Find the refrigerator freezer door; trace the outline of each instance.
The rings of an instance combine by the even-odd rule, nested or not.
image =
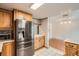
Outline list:
[[[30,46],[25,48],[19,49],[17,51],[17,56],[32,56],[34,54],[33,49],[34,51],[33,46]]]

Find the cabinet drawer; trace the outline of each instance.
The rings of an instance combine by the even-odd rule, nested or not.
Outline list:
[[[77,50],[75,49],[70,49],[70,56],[77,56]]]
[[[65,42],[65,46],[71,48],[77,49],[77,45],[73,43],[67,42]]]
[[[77,49],[72,48],[68,47],[65,47],[65,56],[76,56],[77,54]]]
[[[78,46],[77,54],[79,57],[79,43]]]
[[[70,43],[69,47],[70,45],[70,49],[71,48],[77,49],[77,45],[72,43]]]
[[[78,45],[78,51],[79,49],[79,43]]]
[[[69,44],[69,42],[65,42],[65,47],[69,47],[70,42]]]

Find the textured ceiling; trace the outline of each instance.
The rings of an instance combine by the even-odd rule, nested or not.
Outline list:
[[[54,16],[59,14],[65,11],[71,10],[72,11],[78,10],[79,8],[79,3],[46,3],[40,7],[36,10],[29,9],[31,8],[29,7],[33,4],[31,3],[3,3],[1,4],[0,2],[0,8],[9,9],[7,10],[12,10],[13,8],[18,9],[23,11],[28,12],[32,14],[34,18],[38,18],[39,19],[44,18],[50,16]]]

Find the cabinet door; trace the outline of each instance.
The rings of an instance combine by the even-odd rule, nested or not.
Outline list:
[[[17,10],[14,10],[14,20],[18,19],[19,18],[24,19],[28,21],[32,21],[32,15],[27,13],[22,12]]]
[[[67,56],[76,56],[77,54],[77,50],[75,49],[66,47],[65,54]]]
[[[42,37],[36,37],[34,42],[35,46],[34,44],[35,48],[36,49],[43,47],[44,47],[45,43],[45,41],[44,37],[40,36]]]
[[[24,14],[21,12],[17,11],[16,13],[15,11],[15,16],[16,14],[15,19],[24,19]]]
[[[22,12],[18,12],[18,17],[22,19],[24,19],[24,14]]]
[[[0,29],[9,28],[11,27],[11,14],[4,12],[0,12]]]
[[[15,49],[14,42],[6,42],[8,43],[4,43],[2,48],[2,52],[1,56],[14,56],[15,54]]]
[[[77,55],[77,45],[73,43],[66,42],[65,45],[65,55],[68,56],[73,56]]]
[[[27,14],[24,14],[24,16],[25,20],[30,21],[32,21],[32,16]]]
[[[18,11],[14,11],[14,20],[19,19],[23,19],[24,17],[23,13]]]
[[[78,44],[77,54],[79,57],[79,46]]]
[[[9,13],[3,13],[3,18],[4,16],[3,21],[3,27],[5,27],[9,28],[11,25],[11,17]]]
[[[0,29],[3,25],[3,12],[0,12]]]
[[[78,51],[77,55],[79,56],[79,48]]]
[[[70,56],[76,56],[77,54],[77,50],[72,48],[70,48]]]
[[[43,36],[42,39],[42,45],[44,48],[45,44],[45,36]]]
[[[70,56],[70,49],[67,47],[65,47],[65,56]]]
[[[44,47],[44,38],[42,37],[40,37],[40,47]]]
[[[34,43],[34,48],[37,49],[39,48],[40,44],[39,43],[39,39],[37,38],[35,38]]]

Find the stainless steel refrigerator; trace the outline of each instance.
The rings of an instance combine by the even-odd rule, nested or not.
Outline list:
[[[22,19],[17,19],[16,22],[16,55],[19,56],[32,56],[34,53],[34,42],[32,34],[32,22],[31,21],[27,21]]]

